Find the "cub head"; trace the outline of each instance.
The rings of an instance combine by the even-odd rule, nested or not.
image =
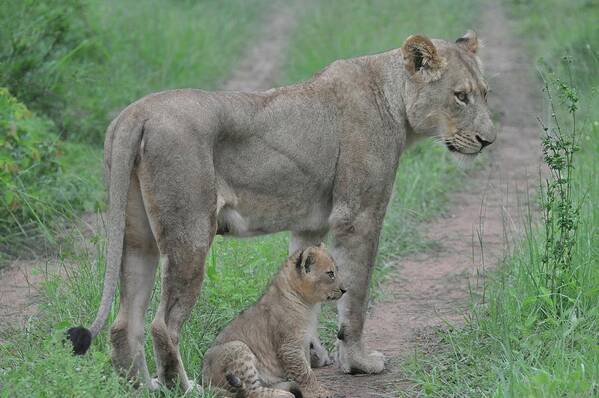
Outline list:
[[[487,103],[488,86],[482,74],[481,63],[477,55],[479,43],[474,31],[468,31],[464,36],[451,43],[443,40],[431,39],[418,35],[408,37],[401,49],[403,64],[407,74],[404,98],[408,121],[414,133],[429,136],[438,137],[450,151],[465,154],[477,154],[486,146],[494,142],[496,135]]]
[[[296,254],[295,263],[295,272],[294,274],[297,279],[296,287],[303,300],[311,304],[314,304],[326,301],[338,299],[346,292],[337,273],[337,268],[335,262],[327,252],[322,242],[320,245],[309,247]]]

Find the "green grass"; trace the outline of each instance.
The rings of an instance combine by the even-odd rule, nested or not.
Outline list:
[[[0,89],[0,208],[0,250],[5,256],[24,255],[28,250],[39,253],[57,241],[53,236],[56,231],[52,226],[81,211],[94,210],[102,201],[100,178],[101,171],[99,151],[81,144],[62,142],[58,137],[55,125],[48,119],[34,114],[12,96],[4,89]]]
[[[570,203],[581,208],[574,218],[576,233],[566,235],[565,243],[572,237],[572,259],[559,247],[556,232],[560,228],[559,219],[552,218],[540,225],[527,223],[525,238],[512,256],[488,279],[486,305],[480,305],[474,297],[470,316],[464,328],[441,331],[441,351],[433,355],[416,354],[408,368],[422,395],[436,397],[470,396],[513,397],[584,397],[599,396],[599,210],[596,205],[599,198],[599,173],[597,167],[597,155],[599,151],[599,98],[598,53],[599,31],[596,24],[599,14],[597,3],[592,1],[555,1],[507,2],[519,30],[518,35],[526,40],[530,56],[538,60],[539,68],[550,82],[559,78],[578,87],[577,141],[582,149],[574,155],[574,169],[570,182],[572,186],[572,201],[553,202],[546,190],[542,195],[544,204],[553,203],[550,207],[553,218]],[[550,83],[562,130],[567,131],[573,127],[567,109],[572,101]],[[546,236],[554,236],[548,243]]]
[[[292,82],[304,79],[333,61],[339,59],[380,52],[401,47],[405,39],[412,34],[422,34],[430,37],[441,38],[452,41],[460,37],[470,27],[478,8],[475,0],[462,0],[455,2],[448,0],[426,0],[419,2],[417,6],[408,1],[372,0],[368,1],[350,0],[329,0],[319,2],[310,10],[302,15],[302,20],[296,36],[292,39],[286,66],[286,82]]]
[[[16,256],[33,256],[54,249],[57,243],[54,237],[63,222],[82,212],[97,210],[103,201],[101,150],[98,145],[102,142],[106,127],[122,108],[142,96],[155,91],[184,87],[216,88],[227,76],[257,31],[261,13],[268,2],[261,0],[235,0],[224,2],[208,0],[202,2],[154,0],[147,1],[51,0],[44,2],[8,0],[0,6],[0,87],[5,87],[35,113],[27,119],[39,121],[37,126],[19,141],[18,147],[28,148],[25,140],[35,133],[54,137],[44,142],[60,149],[45,162],[29,169],[27,173],[7,172],[0,176],[0,260]],[[17,148],[10,156],[10,164],[5,162],[4,153],[0,154],[0,169],[15,166]],[[45,144],[30,142],[29,146],[37,144],[36,155]],[[1,119],[5,119],[8,109],[0,108]],[[2,126],[2,135],[8,134],[9,128]],[[0,147],[4,147],[5,138],[0,138]],[[34,179],[31,171],[38,171]]]
[[[0,86],[8,86],[14,94],[34,110],[50,116],[63,134],[73,140],[100,143],[107,125],[120,109],[142,96],[155,91],[182,87],[215,88],[227,75],[256,31],[260,14],[267,2],[263,0],[197,1],[152,0],[141,2],[130,0],[77,0],[42,2],[9,0],[3,3],[0,14],[0,31],[6,39],[0,44]]]
[[[104,262],[104,237],[102,233],[91,240],[97,243],[93,253],[64,252],[63,277],[50,277],[41,290],[44,304],[37,317],[30,322],[25,330],[5,334],[0,350],[0,396],[90,396],[149,395],[146,391],[135,392],[121,379],[116,376],[110,364],[106,330],[94,341],[90,355],[74,359],[60,343],[64,329],[74,324],[89,324],[94,317],[101,293]],[[302,16],[290,45],[284,81],[289,82],[307,77],[335,58],[376,52],[400,46],[409,34],[421,32],[436,36],[455,38],[465,31],[475,13],[474,1],[459,2],[467,12],[454,13],[454,1],[422,1],[417,9],[406,3],[404,7],[391,0],[369,2],[367,7],[361,0],[314,2]],[[203,354],[220,329],[241,310],[255,301],[287,254],[287,233],[244,240],[216,238],[207,266],[206,277],[201,298],[184,328],[181,345],[183,360],[191,377],[199,378]],[[426,248],[429,244],[418,233],[418,225],[443,210],[447,192],[457,185],[463,175],[444,148],[425,141],[409,151],[401,160],[393,197],[384,226],[374,284],[391,273],[391,265],[397,256]],[[147,316],[148,323],[154,315],[160,288],[157,284]],[[327,317],[322,335],[329,343],[333,335],[331,319]],[[150,366],[153,371],[151,342],[148,337],[146,348]],[[115,303],[109,322],[113,319],[119,306]],[[176,396],[178,392],[164,392],[165,396]],[[50,385],[45,381],[58,373]],[[187,16],[182,16],[182,24],[187,22]]]

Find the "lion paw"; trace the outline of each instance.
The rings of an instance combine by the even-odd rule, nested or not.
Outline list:
[[[337,362],[339,367],[344,373],[353,374],[376,374],[382,372],[385,367],[385,359],[383,354],[377,351],[366,353],[362,350],[358,349],[353,349],[346,347],[344,343],[339,343],[337,349]]]

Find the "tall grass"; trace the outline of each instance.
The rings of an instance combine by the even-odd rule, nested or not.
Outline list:
[[[549,173],[540,187],[541,224],[537,225],[527,220],[525,237],[515,252],[488,281],[486,305],[480,306],[474,301],[471,313],[463,329],[442,331],[441,352],[431,355],[417,355],[410,365],[411,374],[425,396],[564,397],[584,397],[599,396],[599,235],[599,211],[596,204],[599,199],[599,173],[596,162],[599,149],[598,96],[599,78],[596,73],[599,67],[596,44],[599,38],[596,22],[599,10],[589,6],[592,2],[531,1],[510,3],[514,17],[530,45],[530,53],[539,57],[539,67],[546,79],[545,90],[548,106],[548,117],[539,128],[542,139],[544,158]]]
[[[50,116],[65,136],[75,140],[100,143],[107,125],[120,109],[143,95],[160,90],[185,87],[214,88],[225,78],[252,37],[261,11],[267,3],[263,0],[195,1],[150,0],[142,2],[130,0],[76,0],[44,2],[10,0],[1,3],[0,28],[3,39],[0,45],[0,86],[8,86],[14,94],[34,110]]]
[[[35,114],[30,120],[51,120],[47,127],[37,126],[19,139],[18,148],[5,151],[10,135],[8,124],[2,122],[0,144],[0,169],[14,168],[18,154],[27,148],[26,137],[53,135],[52,144],[61,148],[51,157],[54,168],[42,167],[46,163],[40,162],[34,167],[16,172],[0,173],[0,257],[31,256],[55,246],[56,224],[83,212],[100,209],[103,198],[101,179],[101,151],[98,144],[102,142],[106,126],[124,106],[144,95],[154,91],[184,87],[215,88],[227,77],[256,31],[261,12],[269,3],[263,0],[234,0],[223,2],[205,0],[200,2],[155,0],[146,1],[52,0],[42,2],[9,0],[0,3],[0,86],[7,87],[17,100],[25,103]],[[0,106],[0,119],[8,121],[10,111],[6,106]]]
[[[0,252],[7,256],[25,256],[29,250],[39,253],[56,241],[53,236],[56,231],[49,226],[80,211],[95,209],[102,201],[100,178],[101,164],[97,151],[75,143],[65,143],[59,140],[55,126],[49,119],[35,115],[19,102],[5,89],[0,88]],[[78,170],[72,170],[76,165]]]

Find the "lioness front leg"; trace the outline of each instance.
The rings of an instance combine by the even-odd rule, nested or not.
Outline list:
[[[305,349],[312,368],[317,368],[327,366],[333,363],[329,354],[322,344],[319,337],[318,328],[321,308],[320,304],[314,307],[313,318],[308,331],[309,336],[308,341],[308,345]],[[317,245],[325,240],[328,230],[311,231],[292,232],[289,243],[289,253],[290,255],[299,249]]]
[[[293,341],[281,345],[278,351],[278,355],[284,369],[283,369],[288,378],[292,380],[298,384],[304,398],[332,398],[333,394],[330,392],[319,383],[307,360],[301,341]]]
[[[331,231],[333,237],[331,253],[337,264],[347,292],[338,302],[338,333],[337,364],[344,373],[380,373],[384,368],[384,356],[378,351],[366,352],[362,339],[364,323],[367,307],[369,282],[375,259],[383,216],[380,211],[363,211],[351,219],[342,219],[333,224]]]

